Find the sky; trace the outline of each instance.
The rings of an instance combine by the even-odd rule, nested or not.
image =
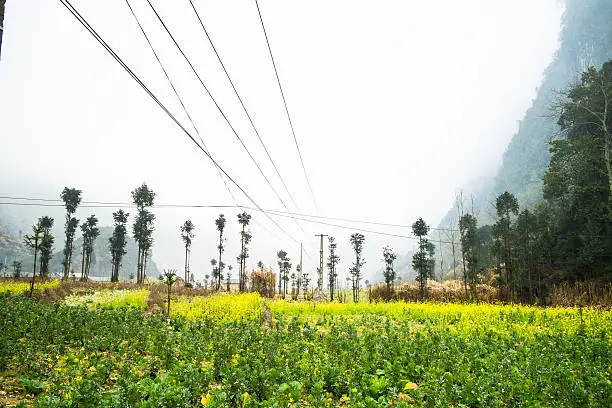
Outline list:
[[[494,176],[507,145],[529,105],[556,50],[563,7],[559,0],[313,1],[259,1],[260,8],[313,194],[313,202],[299,159],[254,1],[193,1],[251,117],[298,207],[287,194],[237,99],[188,1],[151,1],[257,163],[292,213],[410,225],[419,217],[435,227],[453,203],[458,188]],[[221,179],[213,164],[57,0],[7,1],[0,68],[0,195],[57,199],[64,186],[79,188],[87,201],[130,202],[130,192],[144,182],[155,191],[157,204],[235,205],[225,182],[240,206],[254,206],[234,185]],[[286,211],[155,17],[146,0],[129,0],[164,64],[211,155],[262,209]],[[348,237],[358,228],[398,235],[412,235],[409,228],[329,221],[345,228],[272,216],[276,224],[259,211],[249,211],[253,217],[250,268],[260,261],[275,266],[277,250],[286,250],[295,267],[304,244],[304,268],[313,275],[318,262],[319,242],[315,234],[334,235],[338,241],[341,276],[345,276],[353,258]],[[73,5],[180,121],[199,140],[124,1],[73,0]],[[198,280],[210,270],[209,261],[215,255],[218,236],[213,222],[222,211],[228,220],[225,260],[234,261],[239,251],[238,209],[186,208],[155,208],[156,226],[153,260],[161,267],[182,270],[184,251],[178,227],[188,218],[196,225],[190,265]],[[366,237],[364,276],[373,280],[382,267],[382,247],[389,245],[402,255],[413,249],[415,240],[363,232]],[[44,213],[57,217],[55,233],[61,237],[62,209],[1,206],[28,225]],[[83,218],[94,212],[104,225],[112,225],[111,209],[81,208],[76,216]]]

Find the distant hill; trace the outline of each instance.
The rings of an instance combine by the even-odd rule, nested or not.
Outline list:
[[[112,236],[113,227],[100,227],[100,235],[94,243],[94,251],[90,273],[90,277],[110,277],[110,273],[111,257],[108,249],[109,239]],[[137,261],[137,246],[134,240],[129,237],[127,247],[127,252],[123,259],[119,274],[121,280],[128,279],[131,274],[135,274]],[[81,237],[75,240],[74,246],[75,250],[73,256],[72,267],[76,277],[80,277],[82,258],[81,250],[83,241]],[[63,258],[62,250],[64,245],[56,248],[58,250],[54,254],[51,267],[53,271],[62,271],[61,263]],[[156,264],[149,260],[147,270],[147,276],[155,278],[160,274]]]
[[[6,227],[0,224],[0,260],[9,264],[9,273],[12,273],[11,263],[15,260],[23,262],[23,271],[28,272],[32,271],[33,259],[32,251],[25,247],[23,243],[23,237],[13,233],[9,233]],[[101,232],[94,245],[94,253],[91,267],[90,276],[95,277],[110,277],[110,254],[108,250],[108,240],[112,234],[112,227],[100,227]],[[127,253],[124,257],[120,272],[120,280],[127,280],[131,274],[136,272],[137,247],[134,240],[129,238],[127,248]],[[63,251],[63,236],[55,236],[54,252],[50,267],[50,272],[60,274],[62,270]],[[72,267],[76,277],[80,276],[82,259],[81,254],[82,238],[78,237],[75,241]],[[147,268],[147,276],[155,278],[160,274],[158,267],[154,262],[150,261]]]
[[[600,67],[606,61],[612,59],[612,0],[565,0],[566,9],[564,14],[559,48],[554,59],[546,70],[543,81],[531,106],[527,111],[516,133],[511,140],[503,157],[503,164],[489,185],[477,186],[466,193],[474,196],[480,225],[492,223],[494,216],[492,205],[496,196],[508,190],[517,197],[522,208],[530,208],[542,200],[542,179],[547,169],[549,161],[549,140],[555,136],[559,130],[552,109],[559,96],[560,92],[579,79],[579,75],[589,66]],[[439,224],[440,227],[457,228],[457,210],[453,207]],[[447,261],[452,255],[449,248],[444,248],[445,264],[450,265]]]

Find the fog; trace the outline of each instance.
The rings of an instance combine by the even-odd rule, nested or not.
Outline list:
[[[562,8],[558,0],[471,1],[260,1],[260,6],[316,203],[312,201],[293,139],[254,1],[196,1],[197,8],[260,134],[299,207],[298,211],[284,190],[226,78],[187,1],[158,1],[154,4],[242,139],[291,211],[314,215],[410,225],[418,217],[435,226],[452,204],[455,191],[472,180],[494,175],[506,146],[530,102],[556,49]],[[231,205],[235,204],[211,162],[57,1],[7,1],[0,76],[1,195],[57,199],[64,186],[80,188],[86,201],[130,202],[130,192],[144,182],[155,191],[157,204]],[[213,157],[263,209],[285,210],[160,26],[145,0],[130,0],[177,87]],[[183,268],[184,251],[178,228],[189,217],[196,226],[190,267],[199,279],[210,270],[209,259],[215,256],[218,236],[213,222],[221,211],[228,217],[226,263],[234,263],[239,251],[238,209],[158,208],[153,259],[160,268]],[[189,123],[124,1],[73,1],[76,8],[193,134]],[[249,211],[253,217],[250,268],[260,260],[276,266],[276,252],[283,248],[296,266],[301,241],[305,247],[304,268],[313,274],[318,262],[319,243],[314,234],[325,233],[337,237],[343,277],[352,261],[349,237],[354,230],[271,215],[285,233],[259,211]],[[388,244],[403,255],[414,247],[415,240],[366,232],[364,277],[372,279],[381,267],[382,247]],[[62,209],[49,207],[28,208],[0,204],[0,211],[12,213],[25,228],[45,213],[56,217],[55,234],[62,236]],[[410,229],[326,220],[322,222],[400,235],[411,235]],[[112,224],[111,209],[80,208],[79,219],[95,212],[104,226]],[[235,186],[230,189],[240,205],[254,206]]]

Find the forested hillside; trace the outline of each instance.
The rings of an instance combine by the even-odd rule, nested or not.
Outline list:
[[[559,133],[558,118],[554,113],[555,103],[560,100],[560,95],[569,85],[578,81],[580,74],[590,66],[600,67],[606,61],[612,58],[612,0],[566,0],[566,8],[563,19],[559,48],[554,59],[545,72],[542,83],[532,104],[521,121],[517,132],[512,139],[504,155],[502,165],[490,186],[465,193],[475,195],[475,205],[480,208],[478,217],[481,224],[493,222],[494,211],[491,204],[499,194],[508,191],[514,194],[522,207],[531,208],[542,199],[542,180],[549,162],[549,141]],[[442,221],[440,225],[457,227],[457,211],[453,207]]]

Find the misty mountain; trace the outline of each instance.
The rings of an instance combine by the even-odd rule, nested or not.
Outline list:
[[[549,141],[559,132],[554,111],[554,104],[561,98],[560,93],[579,78],[580,73],[590,66],[600,67],[604,62],[612,58],[612,3],[608,0],[566,0],[566,5],[559,42],[559,47],[554,59],[545,71],[542,83],[532,104],[521,121],[518,130],[511,140],[503,156],[503,164],[491,182],[465,188],[464,207],[468,210],[472,209],[470,197],[474,196],[475,209],[481,225],[493,222],[495,214],[493,204],[496,196],[506,191],[514,193],[522,207],[530,208],[542,200],[542,179],[549,164]],[[457,208],[452,208],[442,220],[440,226],[457,228]]]
[[[23,262],[23,271],[28,272],[32,270],[33,262],[33,255],[31,250],[25,247],[22,236],[12,232],[0,222],[0,260],[6,261],[9,266],[9,273],[13,273],[10,264],[15,260]],[[100,277],[109,278],[111,258],[108,248],[108,241],[112,233],[112,227],[100,227],[100,235],[95,242],[90,277]],[[137,247],[135,241],[128,237],[127,252],[123,259],[122,265],[120,269],[120,280],[127,280],[136,270]],[[63,236],[55,236],[54,254],[51,261],[50,270],[52,274],[61,274],[63,255]],[[80,277],[82,256],[81,251],[83,240],[81,236],[75,239],[72,269],[76,277]],[[155,278],[161,273],[154,261],[149,260],[147,267],[147,276]],[[30,232],[25,227],[22,231]],[[19,229],[16,225],[11,229]]]
[[[113,227],[100,227],[100,236],[95,240],[90,273],[90,277],[105,277],[110,278],[111,262],[111,257],[108,249],[109,239],[112,235]],[[137,259],[137,247],[136,243],[132,238],[128,238],[128,243],[126,248],[127,252],[123,259],[119,274],[120,280],[124,280],[129,278],[131,274],[135,274]],[[74,245],[75,251],[73,255],[72,268],[77,278],[80,277],[82,258],[81,250],[84,238],[80,237],[75,240]],[[63,255],[61,248],[56,248],[51,265],[51,271],[62,271],[61,263]],[[156,278],[160,273],[156,264],[149,259],[146,273],[148,277]]]
[[[612,58],[612,2],[608,0],[567,0],[559,41],[559,47],[553,60],[546,70],[536,96],[520,123],[503,156],[503,163],[496,175],[491,177],[490,181],[481,182],[474,186],[464,186],[463,205],[464,212],[474,211],[481,225],[493,223],[495,218],[494,202],[497,196],[507,190],[517,197],[522,208],[532,208],[542,200],[542,179],[548,167],[549,161],[549,141],[558,134],[559,129],[554,111],[555,104],[561,97],[560,93],[573,83],[579,79],[580,74],[590,66],[600,67],[606,61]],[[458,228],[461,209],[454,205],[438,225],[444,228]],[[453,255],[451,244],[447,244],[442,247],[441,255],[449,269],[452,263]],[[441,239],[459,241],[459,234],[448,231],[441,233]],[[460,250],[457,246],[454,254],[458,262]],[[431,236],[434,241],[439,238],[437,232]]]

